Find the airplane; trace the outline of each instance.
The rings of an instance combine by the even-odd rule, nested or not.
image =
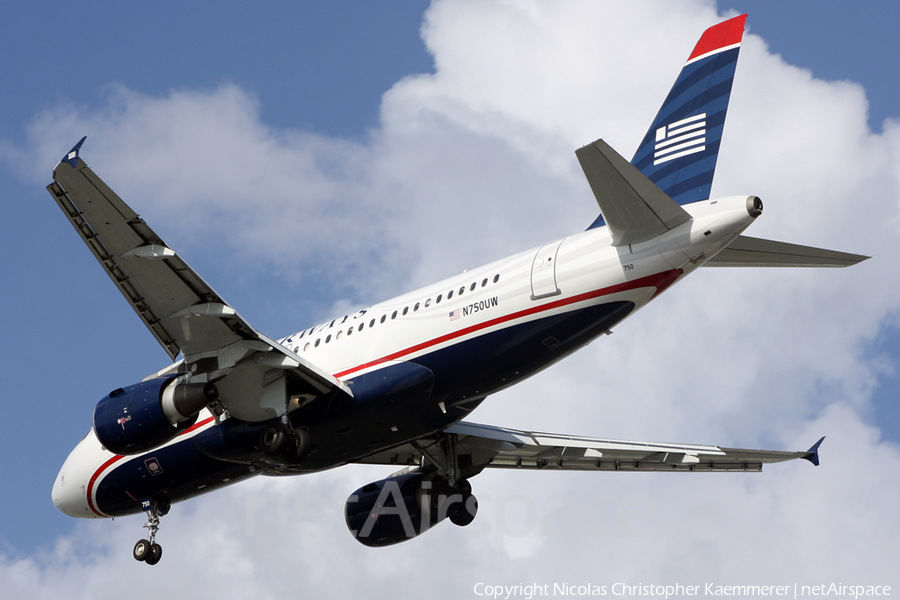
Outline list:
[[[52,487],[52,502],[64,514],[82,518],[108,518],[146,512],[148,537],[135,543],[133,558],[155,565],[163,554],[155,536],[170,505],[256,476],[308,474],[348,464],[396,465],[398,472],[354,491],[345,504],[346,525],[359,542],[375,548],[414,538],[446,519],[462,527],[472,522],[478,510],[470,479],[487,468],[607,471],[756,472],[765,464],[801,458],[818,466],[821,439],[806,451],[751,450],[694,444],[642,442],[525,431],[469,422],[468,415],[490,395],[526,379],[595,340],[700,267],[846,267],[869,257],[744,236],[742,232],[764,212],[758,196],[709,197],[746,18],[743,14],[710,27],[701,36],[630,163],[601,139],[575,151],[601,212],[587,229],[276,340],[255,329],[141,219],[80,157],[83,137],[55,168],[48,191],[135,312],[174,362],[139,382],[114,389],[94,406],[92,428],[67,457]]]

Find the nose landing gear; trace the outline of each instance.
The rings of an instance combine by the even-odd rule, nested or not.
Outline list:
[[[170,506],[168,502],[151,499],[142,502],[142,507],[146,510],[148,517],[148,522],[143,525],[149,531],[149,540],[145,539],[139,540],[135,545],[133,551],[133,555],[136,560],[152,565],[157,564],[162,556],[162,547],[154,540],[159,529],[160,517],[168,513]]]

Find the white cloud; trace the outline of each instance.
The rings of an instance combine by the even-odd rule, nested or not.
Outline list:
[[[488,472],[473,480],[483,513],[469,531],[445,524],[418,540],[383,550],[363,549],[344,529],[341,503],[357,487],[382,475],[377,470],[354,468],[291,480],[256,480],[175,508],[163,521],[164,561],[152,570],[127,555],[139,533],[138,518],[82,524],[44,555],[0,561],[0,578],[24,597],[119,597],[125,575],[138,593],[287,598],[302,595],[406,596],[430,588],[437,597],[459,597],[479,581],[513,585],[524,582],[807,583],[897,584],[894,564],[898,549],[899,453],[863,420],[881,363],[866,348],[900,307],[898,289],[888,274],[897,272],[900,125],[890,122],[881,136],[867,130],[863,89],[851,83],[822,81],[770,54],[762,39],[750,34],[742,51],[715,189],[719,194],[756,193],[766,201],[766,212],[749,234],[874,254],[872,261],[841,271],[702,270],[579,354],[523,384],[486,401],[473,420],[517,427],[619,437],[801,449],[827,434],[818,470],[805,463],[770,466],[762,475],[635,475]],[[471,2],[437,2],[429,12],[423,35],[436,60],[436,74],[403,79],[384,97],[381,128],[364,144],[275,129],[260,123],[257,102],[236,86],[150,98],[116,88],[103,109],[60,107],[36,119],[22,163],[47,165],[84,132],[92,132],[87,160],[176,245],[217,245],[309,281],[328,273],[353,274],[357,291],[396,292],[582,228],[597,212],[572,150],[602,134],[626,155],[635,147],[700,31],[719,18],[710,2],[605,3]],[[276,510],[253,512],[261,500],[271,499]],[[357,299],[328,299],[343,308]],[[571,522],[566,507],[583,516]]]

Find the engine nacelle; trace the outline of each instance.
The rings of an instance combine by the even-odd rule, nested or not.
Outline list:
[[[198,384],[184,383],[181,377],[170,378],[157,378],[113,391],[96,405],[93,418],[93,427],[98,439],[107,450],[122,455],[136,454],[164,444],[195,422],[198,413],[208,404],[217,400],[218,392],[212,383]]]
[[[349,529],[359,542],[370,547],[379,547],[391,545],[414,538],[449,516],[453,520],[466,509],[473,519],[478,504],[470,490],[463,492],[448,487],[440,480],[431,480],[419,471],[389,477],[362,487],[349,497],[345,506],[345,517]],[[471,522],[470,517],[459,524]]]

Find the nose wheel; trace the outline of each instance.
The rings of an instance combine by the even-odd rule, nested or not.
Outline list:
[[[150,565],[154,565],[158,563],[162,556],[162,547],[154,540],[159,529],[160,517],[166,515],[169,509],[169,503],[152,500],[143,501],[142,505],[146,510],[148,521],[142,526],[148,529],[149,535],[149,539],[140,539],[135,545],[133,551],[133,555],[135,559],[141,562],[145,562]]]
[[[161,559],[162,553],[162,548],[159,544],[150,542],[149,540],[141,539],[136,544],[133,551],[133,555],[136,560],[152,565],[156,564]]]

